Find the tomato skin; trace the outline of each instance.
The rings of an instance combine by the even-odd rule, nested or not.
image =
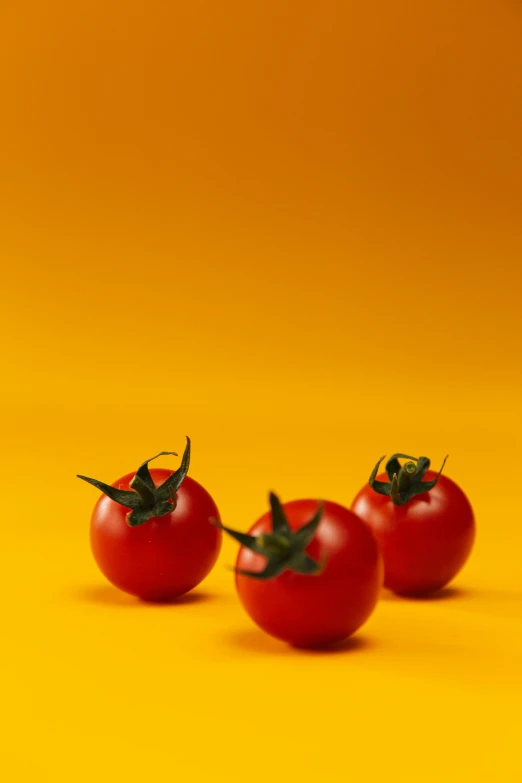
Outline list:
[[[317,575],[306,575],[287,570],[275,578],[263,581],[236,573],[236,588],[243,607],[258,626],[270,635],[296,646],[311,647],[328,645],[345,639],[354,633],[368,618],[375,608],[382,584],[383,568],[380,552],[372,534],[360,519],[347,509],[335,503],[326,501],[324,505],[324,512],[316,532],[306,551],[314,560],[326,562],[323,570]],[[311,520],[318,507],[317,501],[306,499],[286,503],[283,507],[292,530],[297,530]],[[257,572],[263,570],[267,559],[242,546],[237,557],[236,568]],[[272,514],[268,512],[254,524],[249,533],[255,536],[272,531]]]
[[[91,518],[90,537],[92,552],[99,568],[111,583],[123,591],[147,600],[163,601],[176,598],[191,590],[205,578],[214,566],[221,548],[222,532],[211,523],[210,518],[219,519],[219,512],[211,496],[198,482],[187,476],[177,492],[177,505],[172,513],[159,517],[154,517],[141,525],[131,528],[125,519],[129,510],[102,494],[96,504]],[[173,473],[169,469],[150,469],[150,474],[155,485],[159,486]],[[135,473],[128,473],[112,485],[127,491]]]
[[[381,548],[385,569],[384,586],[397,594],[416,596],[433,593],[445,586],[457,575],[469,557],[475,538],[475,523],[472,508],[466,496],[457,484],[443,474],[433,489],[415,497],[403,506],[395,506],[390,499],[377,493],[368,484],[358,493],[351,506],[352,510],[370,526]],[[437,474],[431,470],[426,473],[425,480],[435,479]],[[387,481],[386,474],[376,477],[381,481]]]

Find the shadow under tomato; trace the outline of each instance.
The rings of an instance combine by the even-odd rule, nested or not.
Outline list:
[[[432,602],[438,601],[455,600],[468,598],[473,596],[473,592],[461,588],[448,586],[434,593],[422,595],[408,595],[396,594],[388,590],[384,589],[381,595],[381,600],[390,601]]]
[[[140,599],[123,592],[109,585],[94,585],[85,587],[76,590],[76,596],[79,600],[84,602],[109,606],[130,607],[137,608],[151,606],[174,606],[193,605],[210,601],[216,597],[206,593],[196,592],[189,592],[177,598],[168,600],[156,600],[156,601]]]
[[[288,644],[272,637],[260,630],[254,629],[235,631],[229,635],[228,640],[234,647],[252,652],[277,655],[294,655],[298,654],[312,656],[331,655],[350,654],[371,649],[375,646],[373,641],[363,636],[354,636],[340,642],[326,646],[308,647],[302,647]]]
[[[374,643],[366,637],[360,636],[353,636],[339,642],[325,646],[307,647],[291,646],[295,651],[310,655],[328,655],[353,653],[368,650],[375,647]]]

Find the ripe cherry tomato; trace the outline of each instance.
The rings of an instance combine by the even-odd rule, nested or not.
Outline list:
[[[333,502],[321,504],[314,500],[298,500],[281,505],[277,497],[270,494],[271,511],[262,516],[246,534],[223,528],[241,544],[236,566],[236,588],[244,608],[257,625],[272,636],[296,646],[311,647],[328,645],[349,637],[368,619],[376,605],[382,583],[383,567],[379,549],[370,531],[358,517],[347,509]]]
[[[472,549],[475,537],[475,524],[472,508],[464,492],[450,479],[429,469],[429,460],[424,457],[416,458],[398,454],[388,460],[386,474],[376,475],[382,458],[374,469],[369,484],[358,493],[351,506],[352,510],[370,526],[381,548],[385,569],[384,586],[396,593],[411,596],[433,593],[448,584],[462,568]],[[408,461],[402,466],[397,460],[404,456]]]
[[[91,519],[90,538],[93,555],[100,569],[110,582],[122,590],[143,599],[161,601],[173,599],[191,590],[205,578],[215,564],[221,548],[222,534],[210,520],[219,518],[219,512],[209,493],[198,483],[186,475],[190,458],[190,442],[187,438],[187,445],[181,467],[175,472],[165,469],[148,469],[149,459],[134,473],[127,474],[109,486],[95,480],[79,476],[104,492],[96,504]]]

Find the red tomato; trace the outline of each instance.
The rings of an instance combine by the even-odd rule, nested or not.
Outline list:
[[[433,593],[448,584],[462,568],[471,551],[475,536],[475,524],[472,508],[466,496],[456,483],[444,476],[440,476],[436,484],[429,490],[416,495],[402,505],[395,505],[390,498],[376,492],[368,485],[361,490],[352,503],[351,509],[370,526],[381,548],[385,569],[384,586],[396,593],[411,596]],[[435,481],[438,474],[428,469],[421,481]],[[377,482],[386,482],[386,473],[376,477]]]
[[[272,636],[296,646],[310,647],[328,645],[349,637],[366,621],[375,608],[382,583],[383,569],[381,557],[376,542],[368,529],[357,516],[342,506],[332,502],[325,502],[319,522],[310,541],[298,556],[297,566],[302,572],[296,572],[291,566],[271,578],[260,579],[254,576],[264,572],[281,571],[270,558],[243,545],[238,553],[236,573],[236,588],[244,608],[257,625]],[[296,531],[302,530],[318,512],[318,502],[313,500],[297,500],[285,504],[282,508],[287,521],[292,539]],[[259,543],[264,541],[259,536],[268,534],[269,539],[273,538],[273,511],[264,514],[248,533]],[[237,538],[246,536],[226,530]],[[276,496],[270,496],[273,502],[278,503]]]
[[[210,520],[219,517],[218,509],[208,492],[192,478],[184,476],[175,493],[175,509],[158,516],[152,516],[144,522],[131,526],[128,520],[129,508],[104,495],[99,498],[92,515],[90,533],[91,546],[94,557],[100,569],[110,582],[123,591],[147,600],[163,601],[176,598],[196,587],[212,569],[220,552],[222,534]],[[167,469],[151,469],[149,475],[156,489],[175,474]],[[130,485],[136,474],[129,473],[110,485],[118,490],[132,491]],[[166,506],[174,507],[170,499]]]

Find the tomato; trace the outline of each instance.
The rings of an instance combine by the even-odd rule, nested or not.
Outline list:
[[[306,499],[289,502],[282,506],[275,494],[270,494],[271,511],[260,518],[246,534],[222,528],[242,544],[236,562],[236,587],[241,603],[254,622],[268,634],[296,646],[309,647],[329,645],[349,637],[367,620],[375,608],[382,583],[383,569],[380,552],[371,532],[355,514],[340,505],[328,501],[321,505],[315,500]]]
[[[149,459],[134,473],[129,473],[110,485],[79,476],[104,492],[95,505],[91,520],[90,537],[92,551],[97,564],[102,572],[112,584],[126,592],[146,600],[164,601],[176,598],[196,587],[213,568],[221,549],[222,533],[210,520],[219,518],[219,512],[211,496],[199,483],[186,475],[190,457],[190,442],[189,438],[181,466],[176,472],[166,469],[148,469]]]
[[[454,578],[468,559],[475,539],[475,520],[469,500],[457,484],[447,477],[429,470],[429,460],[424,457],[416,458],[405,455],[394,455],[387,463],[386,474],[377,475],[379,462],[371,476],[370,483],[361,490],[350,507],[372,530],[381,548],[385,569],[384,586],[398,594],[420,596],[438,591]],[[410,460],[402,467],[398,461],[399,456]]]

